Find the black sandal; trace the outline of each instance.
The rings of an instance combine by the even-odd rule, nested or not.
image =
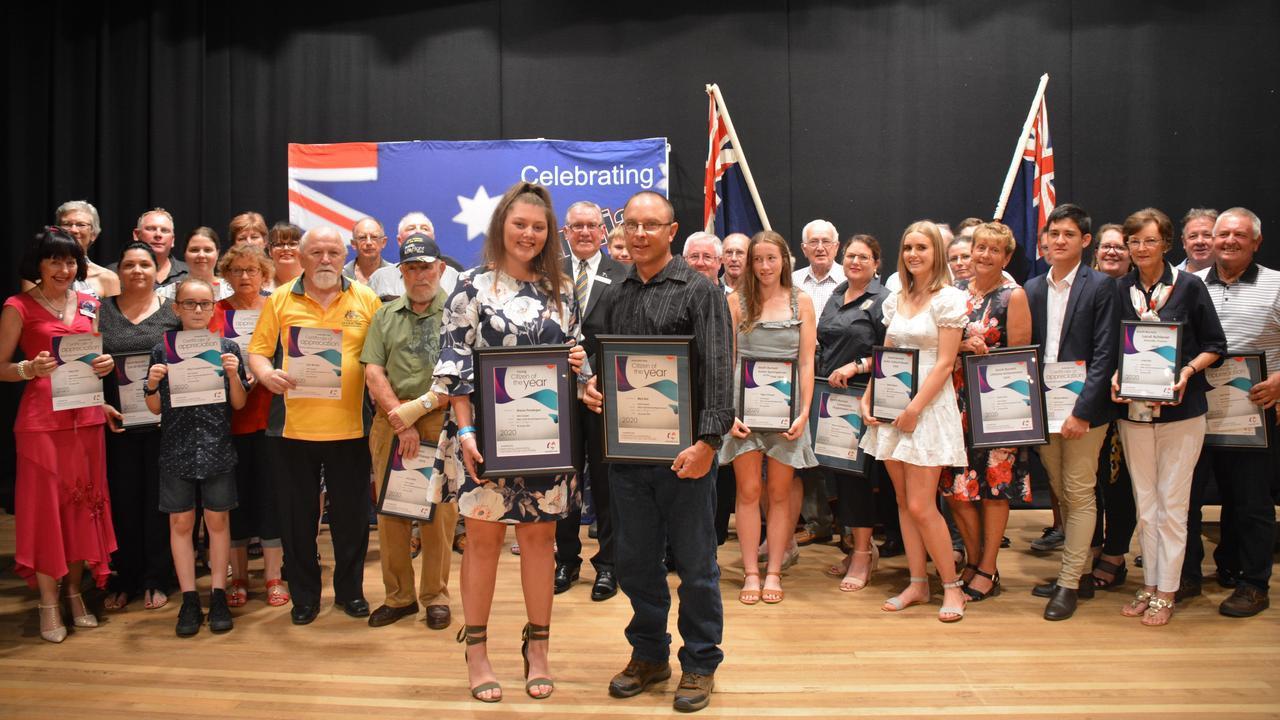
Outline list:
[[[465,641],[467,647],[474,645],[487,643],[487,625],[465,625],[458,630],[457,642],[461,643]],[[495,703],[501,701],[502,695],[486,698],[479,695],[483,692],[493,690],[502,690],[498,682],[491,681],[469,688],[474,699],[487,703]],[[464,646],[464,660],[468,656]]]
[[[985,592],[978,591],[970,587],[966,584],[963,588],[964,593],[968,596],[970,602],[978,602],[997,595],[1001,592],[1000,578],[998,570],[993,574],[988,573],[973,566],[969,566],[974,568],[975,576],[981,576],[986,578],[992,582],[992,587]]]
[[[1100,558],[1094,562],[1094,567],[1090,574],[1096,589],[1109,590],[1117,588],[1124,584],[1128,571],[1127,566],[1123,560],[1119,565]],[[1093,574],[1099,570],[1112,574],[1111,581],[1105,580]]]

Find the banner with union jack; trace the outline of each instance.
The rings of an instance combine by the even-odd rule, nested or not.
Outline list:
[[[769,223],[751,177],[743,151],[734,141],[735,132],[717,87],[710,85],[707,90],[709,98],[709,142],[704,184],[704,230],[722,238],[733,233],[743,233],[750,236],[764,229],[770,229]]]
[[[998,208],[1003,207],[1003,214],[997,213],[996,219],[1010,227],[1024,251],[1028,270],[1027,278],[1048,272],[1048,265],[1040,256],[1038,239],[1047,217],[1056,205],[1056,193],[1054,185],[1054,158],[1047,112],[1047,103],[1042,88],[1038,93],[1029,129],[1020,142],[1022,151],[1019,159],[1015,159],[1017,169],[1012,184],[1000,201]]]
[[[397,223],[408,212],[421,211],[431,219],[441,251],[468,267],[478,262],[490,218],[503,192],[519,180],[547,186],[560,224],[570,203],[589,199],[602,207],[607,231],[615,227],[627,198],[639,190],[653,190],[668,196],[668,147],[665,137],[635,140],[596,142],[551,140],[365,142],[288,145],[288,195],[291,221],[306,230],[321,225],[335,226],[350,243],[351,228],[360,217],[371,216],[382,222],[389,240],[383,254],[390,262],[398,261]]]

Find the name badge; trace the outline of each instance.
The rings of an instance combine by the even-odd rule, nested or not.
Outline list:
[[[79,308],[79,313],[89,318],[96,318],[96,312],[94,304],[90,301],[83,301]]]
[[[872,298],[865,301],[860,305],[859,309],[864,310],[862,311],[869,310],[876,300]]]
[[[595,282],[601,283],[607,285],[612,283],[611,279],[602,275],[597,275],[595,278]]]

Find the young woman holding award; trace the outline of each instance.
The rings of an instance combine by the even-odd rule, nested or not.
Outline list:
[[[735,383],[745,406],[752,389],[743,390],[744,374],[750,378],[749,358],[790,358],[797,368],[786,381],[789,408],[780,407],[784,415],[770,418],[777,426],[770,430],[752,422],[752,410],[740,406],[733,426],[718,454],[720,463],[732,463],[736,479],[736,516],[745,576],[739,599],[745,604],[782,602],[784,596],[780,576],[797,518],[791,513],[790,493],[795,470],[817,466],[807,426],[813,384],[816,319],[810,296],[793,285],[788,243],[777,233],[764,230],[753,237],[747,251],[751,270],[743,274],[742,287],[727,298],[736,337]],[[757,551],[759,546],[762,467],[767,455],[768,523],[768,559],[764,586],[760,584]],[[777,392],[758,376],[753,379],[763,392]]]
[[[868,426],[860,447],[885,463],[897,495],[902,533],[910,571],[910,585],[881,608],[890,613],[928,602],[930,595],[925,565],[930,557],[943,581],[944,601],[938,620],[951,623],[963,619],[965,606],[963,583],[956,572],[949,533],[937,506],[938,479],[942,466],[964,466],[968,463],[955,396],[950,378],[964,327],[968,321],[965,294],[947,284],[948,271],[941,234],[932,222],[922,221],[910,225],[903,234],[897,266],[903,287],[885,300],[883,307],[887,346],[913,350],[916,354],[916,371],[908,384],[882,373],[883,356],[873,358],[872,382],[862,399],[862,413]],[[881,392],[889,408],[891,393],[902,395],[904,385],[912,391],[897,400],[908,400],[890,423],[875,419],[876,393]]]
[[[0,317],[0,380],[25,383],[14,426],[16,455],[15,564],[17,573],[39,592],[39,626],[42,639],[60,644],[68,634],[62,618],[59,583],[63,584],[75,627],[96,628],[98,619],[88,611],[80,593],[82,573],[87,566],[99,587],[105,586],[110,571],[108,565],[115,543],[106,478],[101,393],[59,411],[54,408],[66,388],[68,374],[51,378],[60,367],[66,367],[89,387],[115,367],[111,356],[99,352],[85,369],[80,358],[93,356],[92,351],[67,353],[72,343],[92,337],[97,325],[98,300],[71,287],[85,280],[88,265],[82,246],[64,230],[46,227],[26,250],[21,266],[21,277],[35,286],[6,300]],[[25,359],[15,363],[12,358],[19,347]]]
[[[1141,617],[1143,625],[1162,626],[1170,622],[1186,549],[1187,517],[1193,472],[1205,437],[1208,383],[1202,373],[1228,351],[1226,338],[1213,303],[1203,281],[1191,273],[1178,271],[1164,260],[1173,238],[1171,219],[1157,209],[1149,208],[1131,214],[1122,226],[1135,270],[1116,281],[1119,320],[1146,323],[1181,323],[1178,354],[1164,357],[1172,366],[1171,399],[1165,402],[1126,399],[1126,360],[1137,365],[1139,355],[1147,350],[1133,325],[1121,325],[1121,365],[1112,383],[1113,399],[1128,404],[1127,414],[1117,421],[1138,508],[1145,585],[1121,611],[1125,616]]]
[[[514,525],[521,550],[521,578],[528,618],[523,634],[527,694],[536,699],[548,698],[555,689],[547,663],[555,563],[553,551],[556,522],[580,505],[580,485],[576,473],[537,477],[480,478],[479,468],[485,461],[477,445],[472,394],[478,384],[492,379],[477,376],[473,349],[486,347],[572,344],[578,330],[571,285],[562,272],[561,244],[553,234],[557,224],[548,190],[536,184],[518,183],[505,192],[492,216],[484,246],[484,264],[462,274],[442,313],[440,358],[435,368],[436,388],[450,397],[450,411],[440,441],[437,469],[444,474],[449,487],[445,500],[456,494],[459,512],[465,519],[468,540],[462,562],[461,583],[465,623],[458,639],[465,644],[472,697],[484,702],[497,702],[503,696],[487,655],[487,624],[492,603],[498,560],[508,525]],[[584,354],[576,347],[570,362],[576,371]],[[487,385],[481,393],[496,392]]]

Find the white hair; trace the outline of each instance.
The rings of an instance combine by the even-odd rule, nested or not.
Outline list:
[[[434,224],[425,214],[419,211],[414,211],[408,213],[400,219],[397,228],[397,236],[403,233],[405,227],[412,222],[421,221],[426,223],[430,229],[430,234],[434,235]]]
[[[574,211],[581,208],[587,208],[596,212],[603,222],[603,211],[601,207],[594,202],[587,200],[581,200],[571,204],[567,209],[565,213],[565,223],[568,224],[570,214]]]
[[[802,242],[807,241],[812,233],[817,231],[824,230],[830,233],[831,237],[838,241],[839,235],[837,230],[833,223],[824,219],[815,219],[806,224],[802,230]]]
[[[692,234],[686,238],[682,252],[682,256],[687,256],[690,250],[690,246],[696,242],[710,242],[715,249],[715,254],[717,258],[721,257],[723,252],[723,248],[721,240],[715,235],[707,232],[700,231]]]
[[[319,233],[331,233],[337,241],[345,246],[345,242],[338,228],[330,225],[321,225],[307,230],[303,234],[299,242],[298,254],[305,254],[309,240]]]
[[[1256,239],[1261,236],[1261,220],[1255,213],[1243,207],[1234,207],[1220,213],[1217,218],[1214,225],[1214,233],[1216,236],[1218,226],[1226,216],[1233,215],[1246,220],[1251,224],[1252,232],[1252,239]]]
[[[72,212],[83,212],[91,216],[91,227],[92,231],[95,236],[99,234],[101,230],[100,219],[99,214],[95,206],[84,200],[72,200],[64,203],[58,207],[55,213],[55,219],[59,224],[64,216]]]

